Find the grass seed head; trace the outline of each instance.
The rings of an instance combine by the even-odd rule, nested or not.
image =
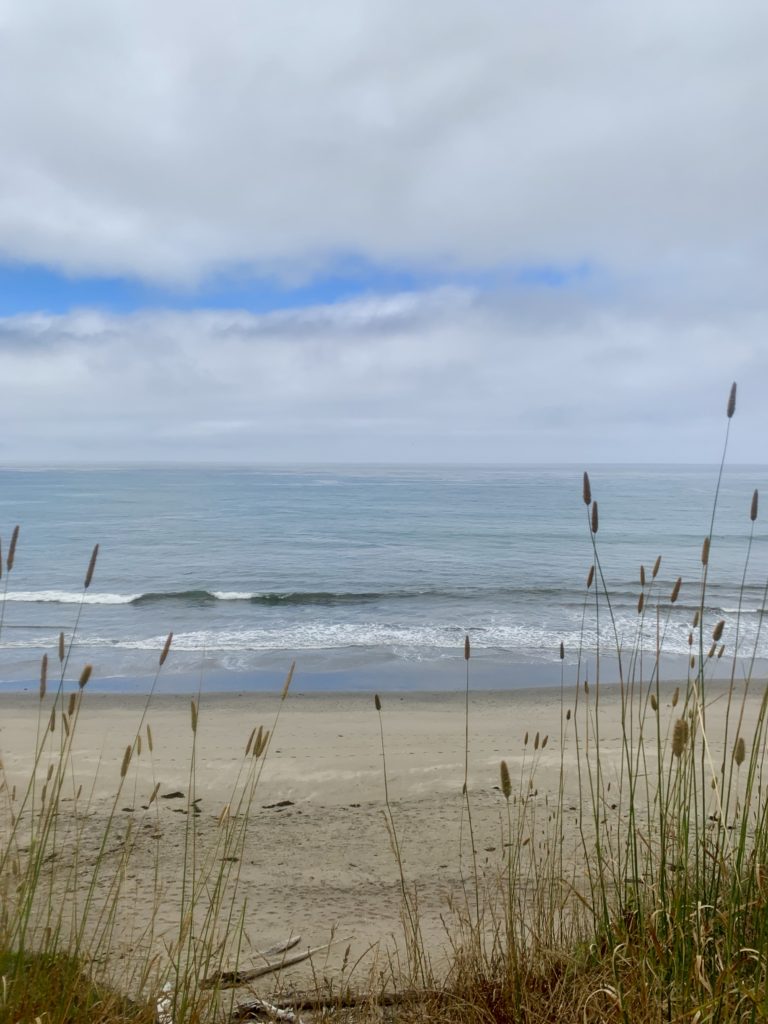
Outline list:
[[[471,651],[470,644],[470,640],[468,634],[465,634],[464,643],[464,660],[469,662]]]
[[[717,655],[717,659],[721,658],[723,654],[725,649],[725,645],[721,644],[718,650]]]
[[[291,664],[282,688],[281,695],[281,701],[286,699],[294,675],[295,667],[295,659]]]
[[[583,475],[583,498],[585,505],[589,506],[592,502],[591,487],[589,476],[586,470]]]
[[[673,604],[676,602],[679,596],[682,583],[682,578],[678,577],[673,587],[670,597],[670,603]]]
[[[99,544],[96,544],[93,549],[87,569],[84,581],[84,589],[86,590],[90,587],[93,577],[99,550]]]
[[[20,529],[19,525],[16,525],[13,530],[9,546],[6,563],[7,571],[11,572],[13,568]]]
[[[534,741],[534,751],[538,750],[540,742],[540,734],[537,730]]]
[[[191,727],[194,734],[197,730],[198,718],[198,710],[197,705],[194,699],[192,699],[190,708],[191,712]]]
[[[651,693],[650,698],[650,704],[653,711],[656,712],[658,711],[658,702],[655,694]]]
[[[159,658],[159,667],[163,666],[168,656],[170,650],[173,637],[173,632],[170,632],[167,637]]]
[[[641,587],[645,587],[646,582],[646,578],[645,567],[641,563],[640,570],[640,581]]]
[[[755,489],[752,497],[750,509],[750,519],[753,523],[756,521],[758,512],[758,491],[759,490]]]
[[[541,744],[541,748],[542,750],[546,748],[548,741],[548,735],[545,735],[543,739]]]
[[[637,611],[640,615],[643,611],[644,605],[644,594],[641,592],[638,599]]]
[[[75,710],[76,704],[76,694],[77,693],[73,692],[69,694],[67,713],[71,719],[73,715]]]
[[[655,579],[659,571],[662,559],[662,555],[658,555],[656,559],[652,571],[652,578]]]
[[[511,794],[511,781],[508,766],[506,761],[502,759],[500,766],[500,780],[502,793],[507,801],[509,801]]]
[[[710,539],[708,535],[703,541],[701,555],[701,562],[704,567],[708,566],[709,559],[710,545]]]
[[[246,745],[245,752],[245,757],[249,756],[256,734],[256,728],[254,727],[251,732]]]
[[[692,625],[694,629],[698,626],[700,618],[700,614],[699,609],[696,609],[693,616]]]
[[[62,630],[59,635],[58,644],[58,655],[60,663],[64,663],[65,653],[65,647],[64,634]]]
[[[151,754],[153,751],[153,738],[151,729],[149,724],[147,724],[146,729],[147,742],[149,751]]]
[[[598,504],[595,500],[592,505],[591,520],[590,522],[592,535],[598,532],[599,521],[598,510]]]
[[[78,685],[81,690],[86,686],[91,677],[93,668],[92,664],[86,664],[83,669],[79,678]]]
[[[566,713],[566,721],[569,721],[571,717],[571,709],[569,708]]]
[[[381,702],[380,697],[377,692],[374,696],[374,702],[376,711],[379,712],[381,711]]]
[[[736,382],[733,382],[729,394],[727,406],[727,416],[729,419],[733,417],[735,411],[736,405],[737,386]]]
[[[151,807],[152,802],[153,804],[157,798],[159,791],[161,783],[157,782],[154,787],[149,799],[148,803]]]
[[[43,654],[41,662],[39,693],[39,698],[41,701],[45,698],[47,683],[48,658],[47,654]]]
[[[674,709],[679,701],[680,690],[677,686],[673,694],[671,704]]]
[[[588,573],[586,585],[588,590],[591,588],[594,578],[594,574],[595,570],[594,563],[590,568]]]
[[[719,620],[715,626],[713,630],[712,637],[713,641],[717,642],[721,639],[725,624],[725,620]]]
[[[125,750],[122,760],[120,772],[120,777],[125,779],[131,759],[133,746],[128,745]]]
[[[561,640],[559,647],[559,656],[561,661],[564,660],[565,654],[564,644]]]
[[[734,749],[733,758],[738,768],[745,761],[746,749],[744,738],[740,736],[737,740]]]
[[[681,717],[676,720],[673,728],[672,743],[672,752],[675,757],[680,758],[687,744],[689,735],[689,728],[687,720]]]
[[[49,728],[52,733],[55,731],[56,723],[56,709],[55,704],[52,709],[50,718],[49,723]]]

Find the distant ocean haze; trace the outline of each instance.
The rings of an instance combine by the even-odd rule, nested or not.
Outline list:
[[[54,653],[60,629],[70,636],[82,595],[83,579],[93,543],[101,544],[94,580],[86,595],[73,653],[73,674],[82,662],[93,661],[96,677],[133,680],[151,675],[167,632],[174,631],[174,644],[163,674],[223,680],[230,675],[239,688],[268,679],[295,658],[304,678],[319,686],[375,687],[384,675],[389,685],[454,684],[466,632],[472,641],[474,684],[480,688],[560,681],[559,643],[565,644],[567,671],[593,657],[597,626],[594,599],[585,602],[585,581],[594,556],[582,496],[582,466],[343,467],[6,469],[0,475],[0,502],[4,546],[15,523],[22,525],[16,563],[7,583],[0,677],[9,688],[34,679],[41,652]],[[663,609],[665,653],[682,660],[687,656],[690,622],[699,598],[701,541],[708,530],[718,470],[712,467],[603,466],[591,469],[592,490],[600,509],[598,548],[610,595],[615,629],[627,651],[637,641],[641,563],[649,579],[655,558],[662,555],[661,571],[647,597],[642,647],[652,656],[656,640],[656,604],[666,605],[675,578],[683,576],[682,594],[668,623]],[[768,467],[729,467],[724,474],[712,548],[707,615],[726,619],[724,642],[733,645],[740,600],[739,646],[742,657],[768,657],[760,615],[768,571],[768,534],[757,521],[746,586],[741,594],[753,488],[765,489]],[[598,626],[607,656],[616,648],[614,628],[603,597]]]

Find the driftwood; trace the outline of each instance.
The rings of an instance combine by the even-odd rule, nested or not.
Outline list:
[[[279,998],[271,1005],[258,998],[238,1004],[230,1020],[237,1021],[256,1019],[265,1013],[270,1013],[278,1019],[298,1021],[295,1011],[312,1011],[341,1008],[350,1008],[367,1004],[383,1007],[394,1006],[421,1000],[426,996],[437,994],[430,990],[407,989],[401,991],[380,993],[376,995],[345,990],[333,996],[308,993],[297,993],[290,997]],[[285,1014],[294,1011],[293,1017],[286,1017]]]
[[[330,942],[287,957],[283,957],[278,961],[247,970],[218,972],[203,980],[202,988],[211,988],[215,986],[223,989],[239,987],[259,978],[305,961],[315,954],[330,948]],[[289,949],[297,943],[292,941],[288,944],[284,944],[283,949],[277,947],[277,952]]]

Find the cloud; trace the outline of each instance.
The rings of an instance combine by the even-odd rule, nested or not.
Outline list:
[[[145,313],[120,316],[85,311],[64,316],[29,315],[0,319],[0,378],[3,382],[0,428],[3,461],[372,461],[573,462],[590,465],[600,461],[716,461],[722,443],[725,401],[732,376],[742,385],[730,454],[735,461],[763,461],[764,397],[768,383],[768,353],[764,347],[768,317],[749,312],[717,318],[679,314],[672,328],[667,318],[611,304],[594,310],[582,297],[491,294],[456,288],[360,300],[317,308],[260,315],[233,312]]]
[[[612,0],[538,5],[515,0],[468,5],[450,0],[334,0],[280,4],[238,0],[223,5],[204,0],[136,0],[129,4],[0,0],[0,253],[7,259],[48,265],[73,274],[125,274],[159,282],[190,283],[221,268],[234,267],[301,281],[350,253],[383,265],[466,269],[588,262],[621,279],[638,277],[755,295],[765,277],[768,136],[762,130],[768,70],[764,55],[768,9],[760,0],[689,0],[616,5]]]

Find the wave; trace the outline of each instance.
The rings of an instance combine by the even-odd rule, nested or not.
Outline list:
[[[50,590],[9,592],[5,598],[8,602],[70,604],[145,606],[170,602],[192,606],[212,605],[221,602],[237,602],[266,607],[312,606],[325,607],[364,605],[382,602],[403,602],[425,600],[456,602],[469,601],[542,602],[543,606],[581,608],[584,604],[586,592],[582,589],[552,586],[526,587],[504,587],[458,586],[452,587],[398,588],[379,591],[233,591],[198,589],[172,591],[151,591],[135,594]],[[738,608],[730,605],[734,598],[733,590],[723,590],[723,594],[710,593],[706,611],[714,613],[737,614]],[[610,590],[611,601],[618,607],[634,607],[639,590],[618,587]],[[743,615],[763,615],[756,593],[744,594],[751,601],[740,609]],[[693,613],[700,605],[681,602],[675,607],[677,612]]]

